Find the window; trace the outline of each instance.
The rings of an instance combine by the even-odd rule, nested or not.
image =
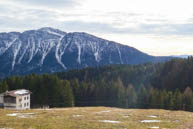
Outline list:
[[[24,107],[26,107],[26,103],[24,103]]]
[[[27,97],[27,101],[29,98],[30,97]]]
[[[29,106],[29,103],[27,103],[27,106]]]

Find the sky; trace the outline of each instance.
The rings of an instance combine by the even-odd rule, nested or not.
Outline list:
[[[110,40],[134,47],[148,54],[157,56],[180,55],[193,55],[193,1],[191,0],[0,0],[0,32],[4,32],[17,31],[22,32],[31,29],[38,29],[44,27],[52,27],[68,32],[86,32],[108,40]]]

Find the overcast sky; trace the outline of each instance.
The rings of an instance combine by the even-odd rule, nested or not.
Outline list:
[[[81,32],[87,32],[106,39],[111,40],[134,47],[142,51],[152,55],[175,55],[188,54],[193,55],[193,1],[191,0],[0,0],[0,32],[20,31],[21,32],[30,29],[37,29],[43,27],[52,27],[60,29],[67,32],[72,32],[76,31]]]

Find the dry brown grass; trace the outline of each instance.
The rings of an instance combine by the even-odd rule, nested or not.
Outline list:
[[[67,108],[43,110],[34,109],[34,110],[21,111],[5,110],[0,110],[0,128],[26,129],[148,129],[152,127],[158,127],[161,129],[165,128],[170,129],[174,129],[178,128],[180,129],[193,128],[193,113],[189,112],[179,111],[172,111],[164,110],[150,109],[146,110],[142,109],[121,109],[117,108],[97,107],[82,107],[80,108]],[[161,120],[161,122],[153,123],[142,123],[141,120]],[[120,123],[106,123],[101,121],[104,120],[120,121]],[[7,116],[7,114],[11,114],[14,113],[20,113],[20,117],[16,116]],[[24,113],[35,113],[31,115],[24,115],[25,118],[21,118]],[[151,115],[156,116],[156,118],[150,117]]]

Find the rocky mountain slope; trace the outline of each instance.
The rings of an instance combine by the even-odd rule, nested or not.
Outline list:
[[[63,71],[73,69],[88,67],[100,66],[110,64],[138,64],[148,62],[158,62],[167,60],[171,57],[154,57],[139,51],[137,49],[114,42],[102,39],[86,33],[75,32],[73,33],[68,33],[52,28],[47,27],[36,30],[32,30],[26,31],[22,33],[16,32],[4,33],[0,33],[0,77],[3,77],[11,75],[21,75],[31,73],[49,73]]]

